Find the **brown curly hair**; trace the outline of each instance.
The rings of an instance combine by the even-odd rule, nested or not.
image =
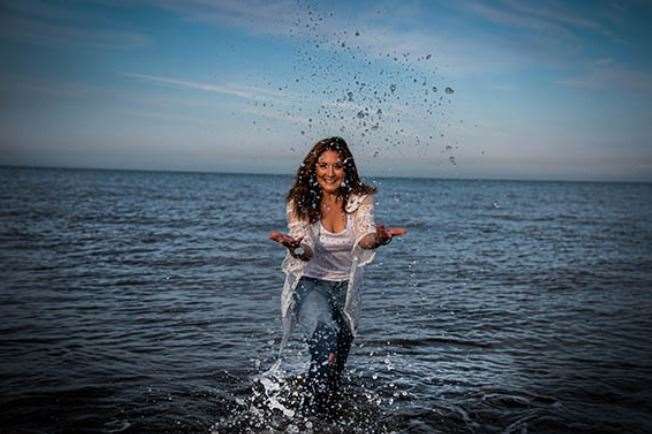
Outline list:
[[[287,195],[287,201],[293,201],[294,211],[299,219],[306,220],[310,223],[314,223],[320,219],[321,215],[320,207],[322,195],[316,176],[316,164],[322,153],[329,150],[337,152],[344,165],[344,178],[343,185],[338,188],[337,195],[342,198],[342,208],[344,209],[350,194],[371,194],[376,192],[376,188],[362,182],[359,177],[353,157],[345,140],[340,137],[330,137],[317,142],[308,153],[298,169],[294,184]]]

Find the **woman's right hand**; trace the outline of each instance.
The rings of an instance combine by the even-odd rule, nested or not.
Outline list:
[[[278,243],[286,247],[291,251],[299,247],[303,237],[301,237],[296,239],[287,234],[282,233],[277,231],[272,231],[269,236],[269,239]]]
[[[286,247],[291,255],[296,258],[306,261],[310,260],[312,256],[312,252],[306,246],[302,246],[301,242],[304,237],[294,238],[289,235],[276,231],[272,231],[269,236],[269,240],[270,239]],[[302,248],[302,252],[296,252],[300,247]]]

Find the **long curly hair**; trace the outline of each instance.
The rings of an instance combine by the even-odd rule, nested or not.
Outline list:
[[[342,206],[343,210],[351,194],[371,194],[376,192],[376,188],[362,182],[359,177],[353,157],[345,140],[340,137],[330,137],[317,142],[307,154],[297,171],[295,181],[287,196],[287,201],[293,201],[294,210],[299,219],[306,220],[310,223],[320,220],[322,192],[316,177],[316,165],[322,153],[329,150],[337,152],[344,165],[344,179],[336,194],[342,198]]]

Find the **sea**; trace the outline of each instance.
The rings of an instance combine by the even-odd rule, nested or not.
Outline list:
[[[283,249],[267,239],[271,230],[285,231],[285,196],[292,182],[292,176],[20,168],[0,167],[0,433],[208,433],[259,432],[278,433],[652,433],[652,184],[625,183],[365,178],[376,187],[376,222],[408,229],[408,234],[381,248],[364,276],[360,330],[348,361],[341,397],[329,414],[307,413],[301,408],[302,374],[308,355],[299,332],[287,348],[286,369],[276,363],[281,336],[280,311]]]

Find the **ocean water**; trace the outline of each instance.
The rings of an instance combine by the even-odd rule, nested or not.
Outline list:
[[[369,179],[378,185],[376,221],[408,227],[409,234],[381,249],[365,276],[361,330],[349,358],[346,389],[336,413],[327,417],[304,416],[295,406],[300,380],[291,375],[281,380],[262,375],[273,365],[280,340],[279,300],[283,277],[279,267],[284,251],[266,238],[270,230],[284,230],[284,197],[292,178],[277,176],[0,168],[0,433],[118,432],[123,433],[297,432],[644,433],[652,429],[652,184]],[[307,355],[301,341],[295,338],[289,349],[298,367]]]

